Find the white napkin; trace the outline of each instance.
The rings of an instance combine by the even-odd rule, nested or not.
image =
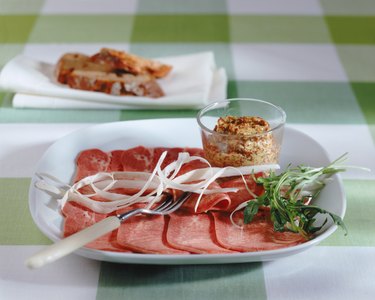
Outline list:
[[[201,53],[171,57],[157,58],[157,60],[173,66],[171,73],[163,79],[157,80],[164,91],[166,96],[154,99],[147,97],[125,96],[117,96],[96,92],[78,90],[70,88],[57,82],[54,77],[54,65],[36,60],[25,56],[17,56],[6,64],[0,74],[0,89],[16,93],[13,99],[13,107],[51,108],[126,109],[159,109],[200,108],[212,101],[219,101],[226,98],[227,88],[227,77],[224,69],[216,67],[213,52],[203,52]]]

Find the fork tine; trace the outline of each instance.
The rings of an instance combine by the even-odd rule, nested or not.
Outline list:
[[[165,193],[163,193],[166,197],[162,203],[157,207],[151,210],[157,211],[161,211],[165,209],[172,203],[173,203],[173,198],[172,194],[164,192]]]
[[[161,212],[164,214],[169,214],[175,211],[182,206],[185,201],[189,198],[192,193],[190,192],[184,192],[179,198],[168,207],[164,210]]]
[[[133,209],[118,215],[117,216],[120,220],[122,222],[131,217],[132,216],[139,214],[146,211],[149,212],[153,211],[157,212],[164,209],[169,206],[172,201],[173,203],[173,197],[170,193],[164,192],[163,193],[163,194],[165,197],[163,201],[155,208],[151,209],[139,208]]]
[[[147,209],[143,208],[132,210],[123,214],[117,216],[120,220],[122,222],[131,217],[138,214],[159,215],[164,215],[169,214],[175,211],[182,206],[183,203],[189,198],[192,193],[190,192],[184,192],[177,200],[173,202],[172,198],[174,198],[169,193],[167,198],[163,203],[162,201],[161,205],[154,209]]]

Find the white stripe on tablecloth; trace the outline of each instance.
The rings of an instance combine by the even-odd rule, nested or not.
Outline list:
[[[100,263],[96,261],[87,259],[73,254],[58,261],[52,264],[36,270],[29,270],[24,264],[24,260],[42,248],[42,246],[0,246],[0,299],[25,299],[32,300],[49,299],[90,300],[95,299],[100,270]],[[22,288],[19,287],[22,281]]]
[[[354,0],[356,1],[350,0],[324,0],[320,2],[326,15],[343,16],[368,16],[375,15],[375,8],[373,0]]]
[[[338,55],[336,51],[335,46],[327,44],[285,44],[235,43],[231,45],[235,77],[238,80],[284,81],[308,81],[327,82],[331,81],[342,82],[347,82],[348,80],[345,70],[343,68]]]
[[[375,261],[375,247],[327,247],[319,246],[310,249],[305,252],[292,256],[271,262],[267,262],[263,264],[268,300],[276,300],[281,299],[296,300],[315,299],[334,300],[338,299],[343,300],[362,299],[360,300],[374,299],[375,293],[375,286],[373,280],[375,277],[375,269],[371,262]]]
[[[348,160],[344,163],[347,165],[370,168],[372,172],[368,172],[353,168],[348,168],[346,172],[342,174],[343,178],[348,179],[375,179],[375,145],[368,127],[367,125],[356,125],[352,124],[344,125],[331,125],[325,124],[321,125],[313,124],[288,124],[293,128],[297,129],[309,135],[321,144],[327,151],[331,160],[335,159],[342,155],[343,153],[348,152]],[[301,150],[304,149],[302,145]]]
[[[104,6],[102,0],[63,0],[65,1],[57,0],[46,0],[40,14],[68,14],[72,15],[77,14],[82,14],[86,15],[93,14],[109,14],[107,15],[116,14],[135,14],[137,9],[138,0],[129,0],[125,1],[111,0],[106,0]]]
[[[27,126],[24,124],[0,124],[0,177],[31,177],[38,162],[50,145],[60,138],[78,129],[93,125],[95,124],[79,123],[62,123],[58,124],[27,124]]]

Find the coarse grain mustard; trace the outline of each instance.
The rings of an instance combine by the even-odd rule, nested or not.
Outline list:
[[[277,163],[279,147],[274,138],[269,123],[261,117],[253,116],[226,116],[219,118],[213,131],[218,134],[213,134],[204,138],[203,143],[204,143],[205,155],[212,165],[219,167],[232,166],[236,167],[241,166],[266,164],[273,163]]]

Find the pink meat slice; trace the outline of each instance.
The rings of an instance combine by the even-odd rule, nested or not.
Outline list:
[[[178,174],[179,175],[181,175],[193,170],[198,169],[205,168],[209,167],[209,165],[199,160],[193,160],[193,161],[186,163],[182,166]]]
[[[188,252],[176,249],[170,246],[165,239],[164,234],[166,227],[165,217],[161,216],[135,216],[122,223],[117,234],[117,241],[121,246],[132,250],[136,252],[152,254],[188,254]]]
[[[183,152],[187,152],[192,156],[196,156],[203,157],[204,153],[202,149],[196,148],[186,148],[176,147],[172,148],[162,147],[156,147],[158,148],[154,148],[154,152],[153,165],[155,167],[163,152],[167,151],[167,154],[161,166],[161,169],[163,169],[168,165],[173,162],[177,160],[179,153]],[[204,167],[207,167],[207,164],[204,164],[197,162]],[[191,170],[191,168],[188,169]]]
[[[110,155],[103,151],[99,149],[88,149],[80,152],[76,160],[77,169],[74,181],[75,183],[85,177],[106,171],[110,163],[111,159]]]
[[[107,214],[102,214],[96,213],[72,201],[67,202],[62,211],[65,217],[64,221],[63,232],[63,236],[66,237],[94,224],[95,223],[100,221],[107,217]],[[86,247],[95,249],[100,250],[122,252],[131,252],[118,244],[116,238],[117,234],[115,230],[111,233],[109,233],[87,244]]]
[[[190,213],[199,213],[206,212],[210,210],[226,210],[230,207],[231,203],[231,199],[227,193],[216,193],[212,194],[203,195],[200,201],[196,212],[195,207],[200,194],[194,194],[184,203],[183,208],[187,209]],[[193,161],[188,163],[183,166],[180,171],[178,175],[181,175],[193,170],[207,167],[207,164],[198,160]],[[216,182],[212,182],[208,187],[208,189],[219,189],[222,187]]]
[[[213,219],[207,214],[196,214],[194,215],[181,211],[170,214],[169,216],[168,229],[167,228],[166,238],[168,243],[175,248],[195,253],[231,253],[235,252],[222,247],[215,243],[215,237],[213,225]]]
[[[142,146],[137,147],[122,151],[121,162],[123,167],[123,171],[132,171],[149,172],[153,171],[153,160],[154,152],[152,148],[146,148]]]
[[[229,213],[219,212],[213,212],[215,232],[217,241],[222,247],[242,252],[251,252],[267,250],[272,250],[297,245],[306,241],[298,234],[290,232],[276,232],[273,230],[273,226],[269,219],[269,215],[267,213],[263,214],[258,214],[252,222],[243,226],[243,228],[239,228],[231,223],[229,216]],[[234,223],[240,223],[242,219],[241,212],[235,215]]]
[[[124,151],[125,150],[114,150],[109,153],[110,158],[110,162],[108,168],[107,167],[107,172],[110,172],[123,171],[123,163],[122,158]]]
[[[246,201],[250,200],[255,197],[249,193],[241,176],[235,177],[220,183],[221,188],[238,188],[238,192],[233,192],[226,194],[230,197],[231,201],[230,205],[227,209],[228,211],[232,211],[236,208],[242,203]],[[257,185],[252,175],[247,175],[249,176],[244,176],[247,186],[250,190],[253,193],[257,196],[261,195],[264,191],[263,186],[261,185]],[[255,174],[255,177],[263,176],[263,173]]]
[[[192,214],[198,214],[213,210],[221,210],[226,211],[229,207],[231,203],[231,199],[227,193],[215,193],[213,194],[209,194],[203,195],[196,210],[195,209],[199,196],[199,194],[192,194],[188,200],[184,203],[182,207],[187,210]],[[207,189],[213,189],[220,188],[219,184],[215,182],[211,183]]]
[[[168,165],[173,162],[176,161],[180,152],[183,152],[183,148],[172,148],[160,147],[156,147],[158,148],[154,148],[153,167],[153,169],[154,169],[160,158],[160,157],[163,153],[163,152],[167,151],[167,154],[161,166],[161,169],[163,169]]]

